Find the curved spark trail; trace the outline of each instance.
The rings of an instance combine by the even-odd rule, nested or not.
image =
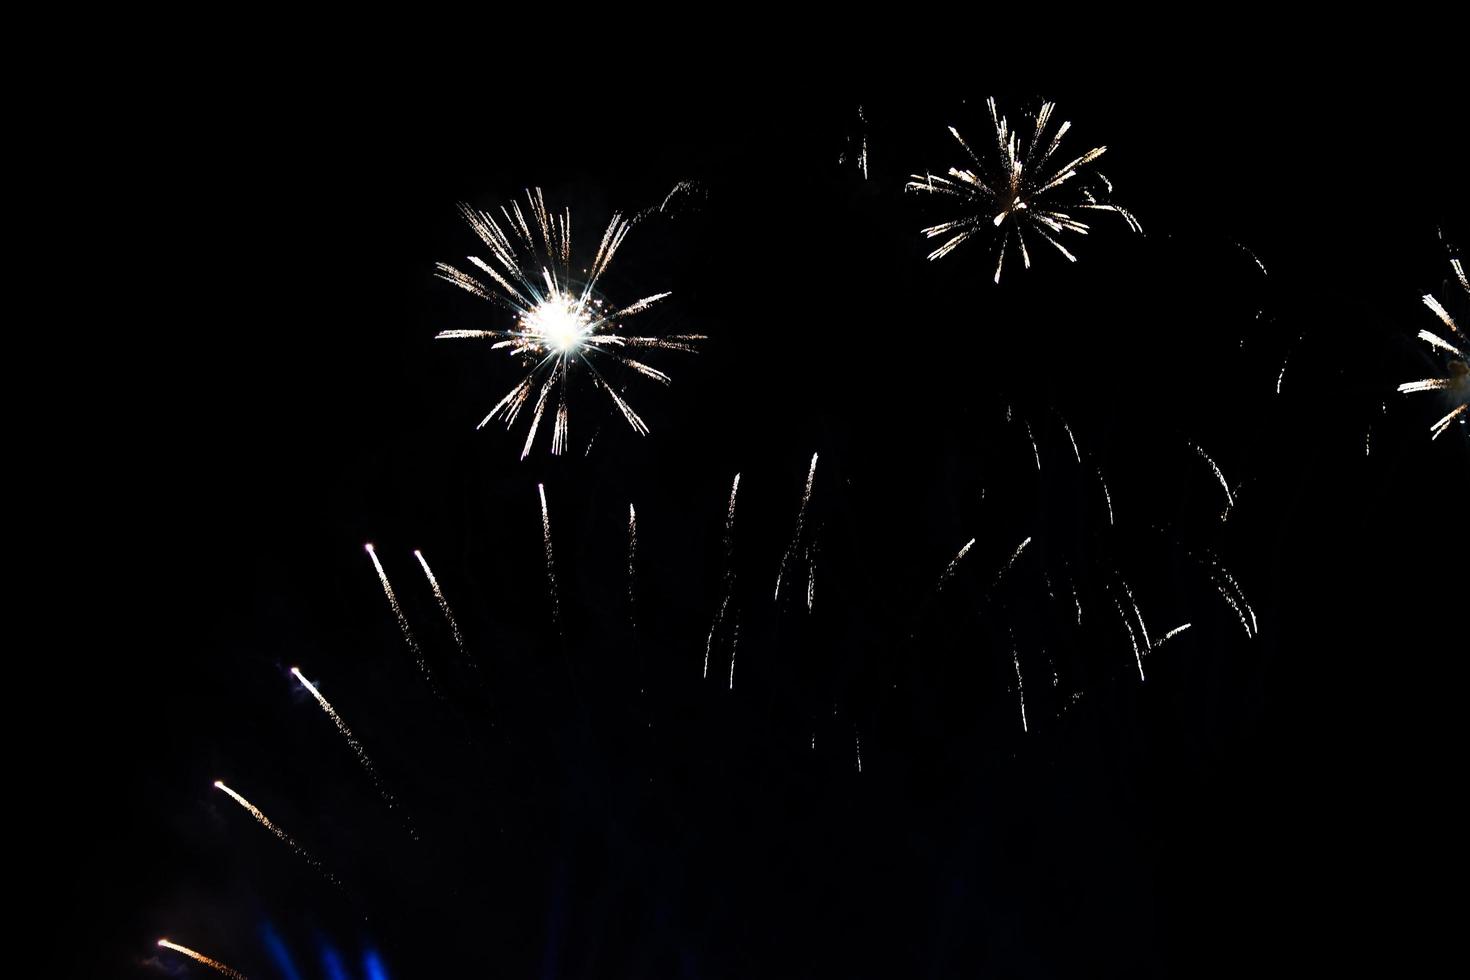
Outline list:
[[[1161,647],[1175,636],[1187,630],[1191,627],[1192,623],[1185,623],[1172,629],[1166,633],[1155,647],[1156,650]]]
[[[383,566],[377,555],[373,544],[369,543],[364,546],[375,568],[385,595],[402,634],[414,657],[419,670],[431,688],[437,694],[437,688],[427,662],[398,600]]]
[[[560,628],[559,593],[555,569],[549,514],[544,484],[538,483],[538,492],[540,503],[546,568],[550,598],[552,606],[553,622]]]
[[[1217,481],[1224,491],[1226,498],[1226,505],[1220,516],[1221,521],[1226,520],[1235,503],[1231,490],[1220,468],[1212,458],[1198,444],[1191,442],[1190,444],[1195,451],[1210,467]]]
[[[340,888],[342,884],[320,861],[307,851],[278,826],[268,819],[264,813],[220,780],[216,780],[212,785],[227,794],[252,815],[256,820],[315,870],[333,884]]]
[[[637,522],[635,505],[630,500],[629,505],[627,568],[627,597],[630,625],[635,631],[637,627],[636,618],[635,588],[636,578],[637,532]]]
[[[714,616],[707,640],[703,676],[707,679],[711,653],[718,633],[724,621],[728,607],[732,598],[735,580],[735,567],[733,561],[734,540],[733,535],[740,475],[737,471],[732,484],[724,528],[723,543],[725,555],[724,594]],[[730,688],[733,689],[733,682],[735,651],[734,644],[738,639],[738,616],[734,626],[734,636],[732,640],[730,674]]]
[[[1013,665],[1016,677],[1020,714],[1024,734],[1029,732],[1027,720],[1023,678],[1019,661],[1018,653],[1013,644]]]
[[[1032,536],[1027,536],[1018,546],[1010,557],[998,572],[992,587],[993,588],[999,585],[1002,580],[1009,571],[1032,540]]]
[[[1128,615],[1119,601],[1114,597],[1114,603],[1122,622],[1126,629],[1132,651],[1135,657],[1137,668],[1141,682],[1145,682],[1145,677],[1141,654],[1133,627]]]
[[[389,808],[402,812],[395,799],[384,783],[365,749],[355,737],[336,710],[314,685],[306,678],[297,667],[292,667],[290,671],[315,699],[350,747],[382,798]],[[410,835],[417,841],[418,837],[409,821],[408,826]],[[404,819],[408,822],[407,813],[403,813]]]
[[[247,980],[244,974],[221,962],[213,959],[195,950],[172,942],[165,938],[157,940],[158,947],[169,949],[182,954],[235,980]]]
[[[778,575],[775,592],[775,599],[779,600],[783,580],[791,562],[797,554],[804,529],[809,502],[812,494],[815,472],[818,460],[818,455],[815,451],[810,462],[809,470],[793,536],[792,541],[785,554]],[[808,603],[810,609],[810,601],[813,589],[809,575],[808,590]]]
[[[437,579],[421,551],[416,549],[413,553],[423,570],[433,593],[450,628],[455,643],[462,660],[469,664],[474,665],[466,653],[463,637],[451,607],[443,593]]]

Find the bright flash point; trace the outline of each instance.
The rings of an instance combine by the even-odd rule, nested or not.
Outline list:
[[[563,295],[555,294],[535,306],[522,317],[523,330],[549,348],[561,354],[569,354],[576,351],[590,331],[592,319],[578,303]]]

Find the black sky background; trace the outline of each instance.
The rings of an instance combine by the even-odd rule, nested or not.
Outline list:
[[[1430,403],[1391,393],[1429,365],[1411,337],[1432,320],[1419,294],[1447,295],[1448,259],[1437,232],[1466,241],[1463,121],[1447,91],[1344,89],[1336,82],[1249,89],[1008,86],[982,78],[952,98],[873,92],[713,94],[694,85],[607,92],[593,104],[517,107],[327,82],[284,96],[239,92],[196,115],[185,98],[129,120],[124,174],[145,203],[126,222],[135,328],[75,357],[78,380],[97,376],[110,423],[58,503],[102,520],[60,549],[68,606],[53,617],[75,699],[40,739],[60,872],[53,902],[89,975],[154,976],[151,942],[166,934],[260,977],[276,975],[261,930],[275,928],[309,976],[321,976],[319,947],[379,950],[392,976],[1183,976],[1433,961],[1458,921],[1436,885],[1462,877],[1457,708],[1464,675],[1464,523],[1470,456],[1463,430],[1429,443]],[[496,205],[535,185],[593,235],[613,212],[656,205],[677,180],[701,182],[699,207],[636,227],[603,288],[617,298],[674,290],[650,325],[711,335],[701,354],[662,357],[674,385],[629,388],[654,433],[641,440],[594,399],[573,406],[573,454],[517,461],[522,433],[472,427],[513,379],[505,361],[432,334],[497,316],[430,274],[475,247],[454,204]],[[945,125],[983,139],[988,93],[1015,119],[1042,94],[1057,101],[1074,151],[1107,142],[1103,168],[1147,235],[1099,219],[1072,266],[1050,253],[995,286],[983,244],[929,264],[919,229],[944,208],[900,189],[906,175],[956,163]],[[1095,570],[1088,629],[1061,635],[1040,573],[1066,559],[1122,568],[1154,632],[1196,624],[1150,658],[1142,687]],[[736,548],[742,631],[735,693],[698,675],[723,570],[720,530],[734,472],[743,473]],[[816,612],[769,601],[812,451],[821,452],[813,505],[820,543]],[[426,840],[410,844],[327,722],[286,673],[295,664],[318,681],[372,754]],[[375,541],[449,695],[437,701],[417,676],[361,550]],[[209,786],[226,779],[338,872],[351,894],[334,892]],[[1176,541],[1221,555],[1261,617],[1252,641]],[[432,560],[485,677],[459,670],[411,549]],[[536,496],[543,480],[551,503],[566,640],[549,625]],[[638,634],[626,629],[625,525],[630,499],[639,513]],[[1069,452],[1056,412],[1109,477],[1116,528]],[[1008,642],[1021,645],[1033,730],[1018,730]],[[1217,459],[1240,498],[1229,520],[1192,440]],[[872,179],[841,164],[865,107]],[[997,598],[985,588],[1024,535],[1036,544]],[[978,543],[942,596],[932,582],[970,536]],[[1003,411],[1008,399],[1035,430],[1043,466]],[[1063,684],[1047,692],[1044,646],[1059,659]]]

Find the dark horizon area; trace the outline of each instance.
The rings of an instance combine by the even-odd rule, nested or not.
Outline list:
[[[124,170],[157,201],[123,244],[149,324],[75,357],[117,414],[60,506],[98,512],[107,547],[79,538],[56,557],[74,604],[55,624],[80,635],[81,680],[50,764],[70,871],[59,883],[62,912],[89,976],[210,976],[152,947],[164,935],[259,977],[363,977],[369,949],[388,976],[683,977],[1192,977],[1344,967],[1415,969],[1449,948],[1451,908],[1420,880],[1457,872],[1450,761],[1464,672],[1470,439],[1463,424],[1430,441],[1440,402],[1394,389],[1441,368],[1415,334],[1438,323],[1419,297],[1432,292],[1468,322],[1448,261],[1470,242],[1460,102],[1446,89],[1025,87],[980,80],[950,97],[854,92],[711,95],[694,87],[609,94],[577,108],[336,88],[226,100],[209,118],[150,116]],[[653,430],[640,438],[589,384],[573,393],[569,452],[553,458],[546,429],[521,462],[526,424],[474,426],[520,375],[483,341],[435,341],[439,329],[510,326],[510,316],[433,276],[434,263],[484,253],[456,206],[500,207],[535,187],[570,213],[582,263],[613,214],[655,208],[681,180],[696,187],[633,228],[600,288],[616,302],[670,289],[639,330],[708,335],[697,353],[651,352],[669,387],[635,376],[623,392]],[[1029,271],[1009,255],[999,286],[985,237],[931,263],[921,228],[956,214],[955,204],[903,190],[906,178],[963,161],[946,125],[990,151],[988,95],[1015,124],[1048,97],[1071,124],[1061,155],[1107,144],[1098,166],[1144,230],[1099,213],[1069,261],[1037,242]],[[819,457],[797,565],[815,555],[810,613],[800,592],[773,599],[813,452]],[[296,665],[338,709],[422,839],[416,842],[290,669]],[[250,799],[344,882],[335,889],[210,785],[219,778]],[[363,543],[374,543],[437,681],[425,684],[380,589]],[[463,664],[412,551],[432,562],[476,667]],[[705,650],[728,573],[740,626],[732,691],[728,634]],[[1132,593],[1155,645],[1139,671],[1120,609]],[[560,618],[549,601],[537,484],[549,500]],[[1221,590],[1221,567],[1249,601],[1254,637]],[[731,564],[722,541],[732,480],[741,475]],[[627,570],[628,504],[639,522],[631,606]]]

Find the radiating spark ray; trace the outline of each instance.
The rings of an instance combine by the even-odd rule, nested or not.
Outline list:
[[[216,780],[212,786],[224,792],[254,817],[259,824],[269,831],[298,856],[320,874],[336,886],[341,887],[341,883],[322,863],[267,817],[262,811],[220,780]]]
[[[1115,598],[1114,603],[1128,636],[1131,649],[1134,654],[1140,681],[1144,682],[1145,678],[1141,652],[1138,645],[1137,638],[1131,622],[1121,603]]]
[[[384,568],[376,553],[374,546],[370,542],[364,546],[375,568],[385,595],[406,643],[414,657],[418,668],[433,692],[438,693],[434,678],[416,638],[398,600]]]
[[[860,733],[855,726],[854,731],[856,768],[860,775],[863,770],[861,751]]]
[[[1013,663],[1016,679],[1020,713],[1023,729],[1023,734],[1029,733],[1024,692],[1024,686],[1018,653],[1013,642]]]
[[[157,940],[157,946],[178,952],[218,972],[235,980],[248,980],[244,974],[223,963],[195,950],[172,942],[165,938]]]
[[[1430,293],[1422,296],[1423,302],[1447,328],[1452,339],[1448,339],[1428,330],[1421,329],[1417,336],[1441,356],[1447,376],[1406,382],[1398,386],[1399,393],[1439,392],[1443,402],[1450,405],[1449,411],[1430,426],[1431,439],[1438,439],[1456,420],[1465,417],[1470,404],[1470,348],[1462,346],[1465,335],[1444,305]],[[1450,261],[1459,286],[1470,299],[1470,286],[1459,258],[1452,255]]]
[[[1109,526],[1114,526],[1114,512],[1108,485],[1104,476],[1102,470],[1099,466],[1096,470],[1096,474],[1103,493],[1107,514]]]
[[[462,634],[451,607],[441,588],[437,579],[422,552],[416,549],[413,553],[420,565],[450,629],[454,641],[461,657],[466,663],[473,665],[467,654]]]
[[[636,630],[636,604],[635,585],[636,581],[637,533],[637,521],[635,505],[630,500],[629,505],[627,572],[627,597],[630,621],[630,625]]]
[[[733,692],[733,683],[735,672],[736,656],[738,649],[738,644],[740,625],[738,615],[733,628],[731,648],[728,689]]]
[[[1018,546],[997,574],[992,587],[998,586],[1005,576],[1014,565],[1022,553],[1032,540],[1032,536],[1027,536]]]

